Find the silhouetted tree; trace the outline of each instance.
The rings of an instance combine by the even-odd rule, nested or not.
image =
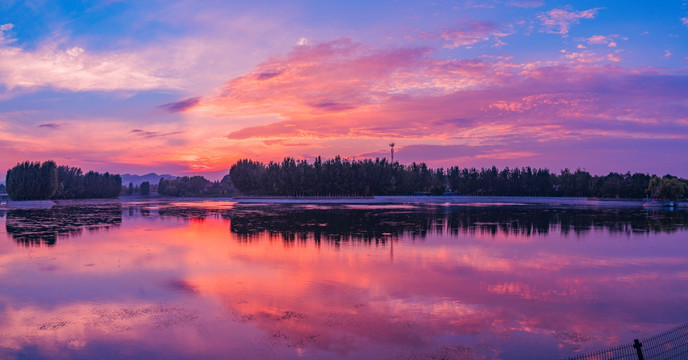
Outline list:
[[[175,179],[167,179],[161,178],[158,184],[158,193],[165,196],[194,197],[205,196],[207,192],[211,190],[212,186],[210,181],[201,176],[186,177],[179,177]]]
[[[148,196],[150,193],[150,183],[147,181],[145,181],[141,183],[140,188],[140,194],[144,196]]]
[[[265,176],[266,170],[265,165],[259,162],[255,162],[245,159],[238,162],[231,166],[229,173],[231,181],[242,193],[249,194],[257,194],[266,191]]]
[[[58,174],[58,188],[54,198],[59,199],[73,199],[85,197],[84,178],[82,171],[80,168],[64,166],[60,166],[57,168]]]
[[[52,198],[56,194],[58,181],[57,176],[57,165],[52,161],[47,161],[42,164],[39,162],[28,162],[19,163],[7,172],[6,178],[8,195],[14,200],[44,200]]]
[[[338,156],[324,161],[319,157],[310,165],[304,160],[297,161],[286,157],[282,162],[265,164],[247,159],[241,160],[232,166],[229,174],[232,182],[241,193],[251,195],[311,196],[316,195],[375,195],[442,194],[447,188],[453,193],[469,195],[522,196],[560,196],[620,198],[642,198],[650,180],[649,174],[611,173],[605,176],[593,176],[586,171],[578,169],[574,172],[566,168],[559,174],[551,173],[549,169],[528,167],[498,170],[495,166],[481,169],[452,167],[446,170],[429,168],[423,163],[413,163],[409,165],[392,164],[383,159],[353,161]]]
[[[13,200],[71,199],[88,198],[117,197],[121,190],[121,176],[107,173],[101,174],[92,171],[83,176],[80,168],[72,168],[65,166],[58,166],[52,161],[47,161],[42,164],[38,162],[28,162],[22,163],[9,170],[7,175],[8,183],[8,193]]]

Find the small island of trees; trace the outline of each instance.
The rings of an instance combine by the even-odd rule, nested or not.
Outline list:
[[[93,198],[114,198],[119,196],[121,189],[122,181],[120,175],[90,171],[84,174],[80,168],[65,166],[58,166],[54,161],[36,162],[27,161],[19,164],[7,171],[6,182],[6,190],[10,198],[15,201],[22,200],[80,199]]]
[[[234,195],[235,191],[234,187],[231,183],[229,175],[225,175],[221,181],[216,181],[212,182],[201,176],[196,176],[190,177],[186,176],[173,179],[169,179],[161,178],[157,186],[157,190],[160,195],[176,197],[211,197],[230,196]]]

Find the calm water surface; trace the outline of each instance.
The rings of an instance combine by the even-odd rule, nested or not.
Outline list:
[[[627,342],[688,322],[688,213],[684,211],[649,211],[641,209],[597,209],[524,206],[359,205],[244,205],[225,202],[127,202],[96,205],[63,206],[47,210],[0,210],[0,358],[115,359],[123,358],[392,359],[549,359]]]

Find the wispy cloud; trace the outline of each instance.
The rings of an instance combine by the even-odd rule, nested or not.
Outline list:
[[[574,63],[583,64],[591,64],[603,62],[607,61],[610,62],[619,62],[623,59],[619,55],[615,53],[603,54],[599,54],[592,51],[584,50],[579,52],[565,52],[563,56],[567,59]],[[585,47],[582,48],[585,49]]]
[[[193,107],[199,103],[201,97],[194,97],[186,99],[175,102],[165,104],[158,106],[159,108],[172,113],[183,112]]]
[[[511,0],[506,3],[507,6],[515,7],[530,8],[539,7],[544,6],[545,3],[544,0],[531,0],[517,1]]]
[[[509,36],[509,33],[498,30],[496,24],[489,22],[470,22],[454,28],[443,29],[440,33],[441,38],[446,41],[444,47],[446,48],[469,47],[477,43],[493,39],[497,45],[502,45],[500,38]]]
[[[49,41],[41,45],[36,49],[26,49],[20,46],[10,44],[15,42],[6,38],[4,32],[13,28],[12,24],[1,25],[0,36],[0,84],[11,90],[18,88],[32,88],[51,87],[56,89],[74,91],[106,91],[164,89],[176,88],[180,85],[174,78],[158,75],[150,62],[133,52],[93,52],[78,46],[70,46],[64,41]]]
[[[57,129],[61,127],[61,125],[56,123],[42,123],[44,124],[39,124],[38,127],[40,128]]]
[[[162,137],[180,134],[184,133],[183,131],[165,132],[146,131],[144,130],[138,129],[131,130],[131,134],[132,133],[145,138],[151,138]]]
[[[683,24],[684,25],[688,27],[688,17],[684,17],[682,18],[681,19],[681,20]]]
[[[5,24],[0,25],[0,46],[2,46],[13,42],[17,40],[10,37],[8,37],[5,33],[10,30],[15,26],[11,23],[7,23]]]
[[[538,16],[545,32],[559,34],[565,37],[567,37],[571,26],[579,23],[583,19],[593,19],[601,8],[590,9],[581,11],[569,11],[562,9],[555,9],[539,14]]]
[[[609,47],[616,47],[617,45],[616,39],[619,37],[616,33],[612,35],[594,35],[588,38],[584,39],[585,42],[591,45],[606,45]]]

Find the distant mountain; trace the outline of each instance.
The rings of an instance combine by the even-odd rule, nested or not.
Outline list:
[[[161,178],[170,179],[174,179],[178,177],[173,175],[167,174],[163,174],[159,175],[155,173],[150,173],[145,175],[125,174],[121,174],[122,181],[122,185],[127,186],[131,182],[135,186],[139,186],[143,182],[148,181],[151,185],[158,184]]]

